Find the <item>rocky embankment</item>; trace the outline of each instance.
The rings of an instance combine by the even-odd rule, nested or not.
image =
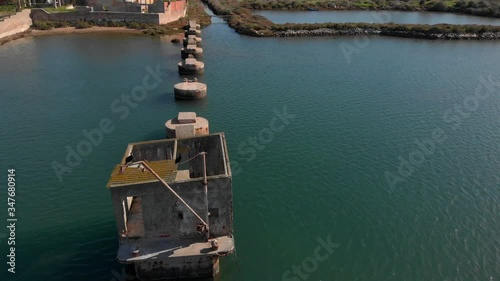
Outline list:
[[[439,40],[500,40],[500,32],[488,32],[480,34],[472,33],[448,33],[444,34],[440,33],[429,33],[406,31],[388,31],[377,29],[368,29],[356,28],[345,30],[338,30],[326,28],[320,28],[322,29],[308,30],[291,30],[274,32],[272,35],[265,35],[256,30],[254,36],[264,37],[262,36],[282,37],[292,37],[315,36],[349,36],[372,35],[378,35],[398,37],[422,39]]]
[[[317,36],[344,36],[377,35],[410,38],[436,40],[500,40],[500,26],[470,25],[459,25],[439,24],[435,25],[403,24],[389,23],[385,24],[369,23],[323,23],[301,24],[294,23],[280,24],[275,24],[268,19],[262,16],[253,14],[252,10],[243,8],[231,0],[202,0],[218,15],[224,15],[230,27],[240,34],[259,37],[294,37]]]

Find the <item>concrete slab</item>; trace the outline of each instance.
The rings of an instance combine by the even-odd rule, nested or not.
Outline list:
[[[181,124],[176,126],[176,137],[177,139],[181,139],[193,137],[196,135],[195,125],[194,123],[192,124]]]
[[[196,122],[196,118],[197,116],[195,112],[179,112],[178,115],[178,122],[181,124],[192,123]],[[186,59],[186,63],[189,60],[193,60],[191,59]]]
[[[117,258],[120,262],[127,263],[131,263],[137,261],[160,258],[188,257],[193,256],[222,256],[230,254],[234,251],[234,240],[232,236],[220,236],[222,237],[217,237],[218,249],[213,249],[211,245],[211,241],[205,242],[198,240],[170,240],[162,238],[143,240],[129,241],[121,245],[118,250]],[[139,251],[139,255],[135,257],[132,252],[137,247]]]

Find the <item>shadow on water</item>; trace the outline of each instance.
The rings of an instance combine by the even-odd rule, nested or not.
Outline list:
[[[173,91],[167,91],[169,92],[165,92],[160,95],[155,96],[153,100],[154,103],[165,104],[171,104],[175,102],[175,99]]]
[[[204,76],[202,75],[179,75],[180,82],[181,81],[185,80],[183,79],[185,78],[189,80],[194,80],[195,78],[199,81],[197,82],[204,82]],[[204,61],[200,59],[199,61]]]
[[[176,103],[177,106],[180,106],[185,107],[183,106],[191,107],[195,108],[194,107],[203,109],[207,107],[208,103],[208,93],[206,98],[195,100],[185,100],[175,99],[175,97],[174,92],[169,90],[170,91],[165,92],[160,95],[156,95],[152,101],[156,103],[163,104],[167,105],[168,104]],[[180,109],[184,110],[183,108]]]
[[[136,278],[134,266],[121,264],[116,261],[116,252],[118,248],[118,242],[115,236],[116,232],[113,229],[113,221],[108,221],[105,223],[88,223],[96,228],[82,231],[78,235],[74,237],[73,250],[69,256],[63,249],[52,250],[47,252],[47,258],[44,259],[44,264],[39,266],[46,266],[51,263],[60,267],[62,274],[51,280],[69,280],[78,281],[82,280],[105,281],[139,281],[140,279]],[[213,277],[206,278],[182,279],[186,281],[221,281],[221,268],[218,274]],[[69,230],[74,232],[74,228]],[[88,278],[93,275],[92,279]],[[86,270],[81,269],[86,268]]]
[[[166,131],[164,130],[153,130],[155,131],[151,131],[146,134],[143,135],[142,138],[144,141],[151,140],[156,140],[165,139],[166,137]]]
[[[208,102],[207,97],[206,98],[194,100],[188,100],[176,99],[175,101],[178,105],[185,106],[191,106],[199,108],[199,107],[203,108],[206,107],[206,106]],[[172,95],[174,95],[173,92]]]

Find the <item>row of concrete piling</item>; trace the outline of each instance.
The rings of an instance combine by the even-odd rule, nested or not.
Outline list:
[[[189,21],[188,25],[185,28],[183,43],[183,47],[181,50],[181,57],[182,61],[178,63],[178,70],[180,75],[197,76],[204,73],[204,63],[200,61],[203,57],[203,49],[200,47],[202,42],[200,25],[195,22],[197,21]],[[187,99],[189,100],[206,98],[207,94],[207,85],[197,81],[196,77],[191,80],[185,77],[183,82],[174,85],[174,94],[176,99]]]

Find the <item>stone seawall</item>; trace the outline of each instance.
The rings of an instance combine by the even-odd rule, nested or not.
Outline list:
[[[26,9],[21,12],[14,15],[0,22],[0,39],[6,38],[26,31],[29,29],[32,24],[32,21],[30,17],[30,10]]]
[[[368,29],[356,28],[344,30],[340,30],[325,28],[310,30],[291,30],[275,32],[272,36],[275,37],[292,37],[315,36],[349,36],[372,35],[378,35],[398,37],[423,39],[438,40],[500,40],[500,32],[487,32],[479,34],[473,33],[454,33],[438,34],[404,31],[387,31],[379,29]],[[255,36],[261,36],[256,30]]]
[[[166,24],[177,20],[185,16],[187,7],[187,2],[184,0],[168,3],[167,1],[166,3],[158,1],[151,5],[150,4],[151,11],[155,11],[155,13],[116,12],[108,11],[82,11],[58,13],[49,13],[43,9],[32,9],[31,15],[32,21],[62,21],[67,22],[86,21],[101,22],[105,21],[120,22],[134,22],[150,24]]]

